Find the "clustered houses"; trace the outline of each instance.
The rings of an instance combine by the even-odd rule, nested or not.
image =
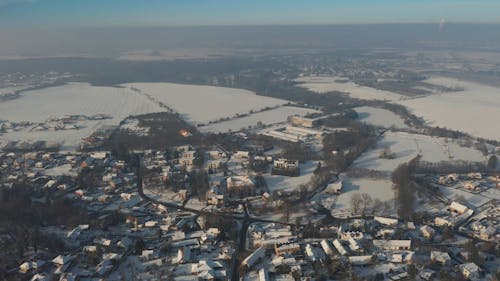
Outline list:
[[[496,271],[499,233],[498,226],[499,209],[496,200],[476,207],[462,198],[444,204],[438,209],[430,209],[418,220],[405,222],[393,217],[371,217],[325,220],[318,224],[267,223],[255,221],[248,226],[244,247],[237,252],[237,227],[228,227],[217,218],[167,207],[144,199],[138,194],[136,169],[124,161],[117,160],[108,152],[45,152],[17,153],[0,153],[0,165],[3,189],[14,188],[17,183],[28,182],[34,186],[32,204],[43,204],[55,198],[67,198],[86,211],[90,218],[78,222],[70,227],[58,226],[42,226],[39,232],[64,242],[59,250],[53,251],[29,249],[10,272],[32,280],[180,280],[227,280],[232,277],[236,257],[242,280],[315,280],[334,276],[340,280],[350,280],[358,277],[370,280],[440,280],[446,273],[451,279],[486,280]],[[274,201],[260,175],[266,173],[293,176],[300,174],[299,161],[266,155],[260,146],[249,144],[230,153],[216,146],[202,149],[187,145],[161,150],[134,151],[140,156],[142,185],[146,194],[153,198],[200,210],[213,210],[223,212],[242,201],[260,202],[264,205]],[[432,183],[476,195],[497,190],[495,179],[480,173],[446,175],[432,178]],[[326,193],[342,193],[343,181],[324,183]],[[259,173],[251,169],[257,162],[265,167]],[[14,243],[8,236],[0,235],[1,243]],[[82,174],[93,181],[83,181]]]
[[[223,179],[224,180],[214,181],[210,182],[210,188],[206,195],[207,204],[211,205],[220,206],[224,205],[225,200],[237,199],[241,199],[247,197],[256,195],[257,190],[257,186],[255,182],[251,177],[247,176],[230,176]]]
[[[145,201],[137,193],[135,171],[124,162],[114,159],[108,152],[80,153],[0,153],[0,164],[3,185],[2,189],[12,188],[18,182],[30,182],[38,191],[33,194],[33,204],[42,204],[51,198],[60,197],[67,198],[86,209],[91,219],[71,228],[60,226],[39,227],[42,235],[54,235],[55,239],[63,243],[58,251],[48,251],[41,249],[27,251],[17,269],[11,269],[11,274],[21,274],[25,279],[38,280],[122,280],[126,278],[133,280],[162,280],[168,277],[178,280],[226,280],[230,274],[230,263],[235,248],[231,241],[220,239],[221,229],[209,226],[204,217],[185,212],[168,209],[164,206]],[[163,183],[161,175],[165,175],[171,181],[176,176],[175,168],[167,169],[169,161],[166,152],[142,151],[145,169],[159,170],[159,184]],[[78,174],[83,171],[95,175],[93,186],[85,186],[78,182]],[[8,242],[8,237],[0,236],[2,242]],[[145,184],[155,184],[154,180],[148,179]]]
[[[242,263],[243,280],[290,280],[294,279],[311,280],[335,276],[339,280],[351,280],[355,276],[369,280],[408,280],[413,277],[417,280],[438,280],[445,274],[470,280],[486,280],[485,268],[489,265],[482,266],[467,253],[471,251],[465,242],[457,243],[453,248],[429,241],[443,241],[444,229],[427,224],[404,223],[398,219],[385,217],[374,217],[370,219],[347,219],[338,224],[322,224],[322,228],[316,228],[312,225],[300,227],[269,223],[255,223],[250,226],[247,235],[247,255]],[[480,257],[490,257],[488,253],[480,251]],[[458,236],[451,239],[457,242],[465,238]],[[489,266],[494,265],[495,257],[491,256]],[[496,251],[494,246],[489,251]]]
[[[500,211],[496,200],[490,200],[477,209],[473,206],[476,204],[473,198],[478,198],[478,196],[484,196],[488,198],[499,192],[498,186],[498,178],[494,175],[486,175],[475,172],[474,173],[460,174],[456,173],[438,176],[422,176],[433,187],[439,190],[444,189],[461,195],[460,201],[451,201],[445,210],[429,210],[429,213],[434,216],[434,225],[438,227],[450,227],[456,229],[463,235],[484,241],[495,241],[499,239],[498,219]],[[466,198],[471,198],[470,201]]]
[[[272,156],[255,155],[249,151],[238,150],[231,154],[215,148],[203,152],[188,145],[173,148],[167,151],[145,151],[143,161],[148,173],[147,177],[143,177],[144,187],[157,190],[157,192],[168,193],[169,190],[177,193],[176,199],[183,201],[190,198],[190,194],[197,193],[207,205],[222,207],[229,201],[260,195],[266,192],[263,183],[256,180],[255,175],[248,172],[250,163],[255,163],[259,161],[265,165],[272,161]],[[206,190],[198,190],[195,174],[205,173],[207,175]],[[192,188],[197,190],[192,193]]]

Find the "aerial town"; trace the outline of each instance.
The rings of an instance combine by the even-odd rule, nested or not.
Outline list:
[[[326,141],[328,135],[339,136],[353,133],[356,127],[331,128],[331,118],[347,118],[348,113],[331,116],[315,113],[308,117],[293,116],[277,125],[225,134],[220,142],[191,145],[192,134],[187,128],[176,132],[186,143],[160,150],[116,148],[84,150],[87,139],[82,140],[82,149],[71,152],[58,151],[44,145],[27,148],[8,144],[0,155],[2,215],[17,212],[12,216],[27,222],[26,226],[3,231],[0,237],[3,249],[0,258],[4,275],[29,280],[326,280],[336,280],[488,280],[498,269],[500,208],[498,204],[500,185],[499,173],[473,170],[456,173],[423,173],[414,167],[406,179],[392,179],[395,186],[407,179],[417,191],[416,199],[422,202],[417,210],[405,210],[403,205],[395,212],[367,193],[352,195],[348,198],[348,207],[339,214],[335,208],[324,207],[323,200],[343,200],[345,182],[339,173],[351,156],[362,154],[365,144],[363,139],[354,139],[343,149]],[[471,202],[476,196],[494,197],[478,207]],[[445,190],[449,189],[466,195],[451,197]],[[63,124],[80,117],[71,116],[60,119]],[[378,158],[392,158],[391,152],[385,151]],[[14,239],[11,231],[24,240]],[[376,135],[386,129],[377,128]],[[329,156],[318,156],[329,151]]]
[[[441,0],[273,1],[197,0],[135,1],[0,0],[0,281],[380,281],[500,281],[500,0]]]

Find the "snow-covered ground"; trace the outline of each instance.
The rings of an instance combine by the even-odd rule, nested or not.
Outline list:
[[[12,86],[8,87],[0,88],[0,98],[3,95],[12,94],[18,91],[29,88],[31,86]]]
[[[24,127],[18,130],[12,130],[0,136],[0,148],[10,141],[34,142],[39,140],[62,144],[63,149],[71,150],[77,148],[83,138],[87,137],[100,128],[107,126],[115,126],[128,116],[166,111],[170,108],[180,113],[189,121],[197,124],[259,110],[286,104],[288,101],[261,96],[249,91],[238,89],[207,86],[200,86],[163,83],[137,83],[127,84],[122,87],[99,87],[84,83],[70,83],[61,86],[25,91],[18,99],[0,102],[0,120],[15,122],[27,121],[37,123],[43,123],[52,118],[60,118],[66,115],[80,115],[91,116],[99,114],[108,115],[112,118],[100,120],[85,120],[77,122],[78,129],[64,130],[33,130],[33,126]],[[306,114],[309,110],[292,107],[284,107],[243,118],[225,124],[221,123],[220,128],[239,128],[243,126],[254,125],[259,121],[268,122],[288,114]],[[129,124],[132,130],[135,124]]]
[[[319,161],[309,161],[300,165],[300,176],[296,177],[292,177],[277,175],[272,175],[268,174],[264,175],[267,184],[270,192],[278,191],[291,192],[299,189],[301,184],[306,184],[310,181],[314,171],[317,167]]]
[[[373,88],[360,85],[346,79],[348,78],[327,76],[305,76],[296,79],[295,82],[300,82],[299,86],[318,93],[326,93],[334,91],[346,92],[353,98],[372,100],[372,99],[394,101],[404,98],[402,95],[387,91],[380,90]]]
[[[370,195],[373,200],[378,199],[383,203],[383,206],[376,206],[379,208],[379,212],[383,212],[386,216],[395,212],[394,207],[394,192],[392,188],[392,182],[388,179],[353,178],[341,175],[339,179],[343,181],[343,188],[340,195],[334,195],[323,192],[317,195],[313,200],[331,211],[332,216],[345,217],[351,215],[351,205],[350,201],[352,196],[357,193],[361,194],[365,193]]]
[[[500,192],[492,187],[488,191],[490,192],[483,192],[479,194],[475,194],[455,187],[439,186],[440,192],[446,197],[451,200],[456,200],[462,197],[467,201],[467,203],[477,208],[493,199],[499,200],[500,196]]]
[[[444,127],[465,132],[478,137],[500,140],[500,126],[497,121],[500,120],[500,88],[493,87],[477,83],[469,82],[451,78],[437,77],[432,77],[424,82],[432,84],[444,86],[452,88],[463,88],[463,91],[435,94],[424,97],[409,100],[399,101],[399,103],[411,109],[415,115],[421,116],[434,126]]]
[[[89,116],[99,114],[111,115],[111,119],[79,121],[83,128],[77,130],[39,131],[34,131],[29,128],[11,132],[0,135],[0,143],[4,144],[9,141],[22,141],[33,142],[39,140],[43,140],[52,142],[63,143],[63,149],[73,149],[78,146],[82,138],[89,136],[96,130],[104,126],[117,125],[128,116],[163,111],[161,107],[140,95],[126,88],[108,87],[98,87],[83,83],[71,83],[66,85],[23,92],[22,97],[12,100],[0,102],[0,119],[15,122],[27,121],[43,123],[50,118],[58,118],[68,115],[84,115]]]
[[[422,135],[399,132],[386,132],[374,148],[361,155],[354,163],[353,168],[363,168],[386,172],[386,175],[381,178],[370,178],[366,177],[358,178],[349,177],[345,175],[341,175],[339,179],[343,181],[343,189],[340,195],[329,194],[326,190],[316,196],[313,200],[319,203],[331,211],[332,215],[337,216],[349,216],[351,211],[350,201],[353,194],[360,193],[366,193],[370,195],[373,200],[378,199],[383,202],[384,206],[378,210],[387,215],[395,214],[393,203],[394,197],[394,193],[389,175],[401,164],[409,161],[421,153],[423,161],[436,162],[454,160],[485,161],[486,159],[481,152],[474,149],[462,147],[456,143],[439,138]],[[395,157],[392,159],[383,159],[379,157],[382,151],[388,147]],[[488,199],[485,196],[475,195],[474,201],[483,202]],[[456,190],[447,190],[447,192],[453,192]]]
[[[432,137],[424,135],[413,134],[401,132],[386,132],[382,138],[377,144],[376,148],[370,150],[361,155],[354,163],[354,167],[370,169],[387,172],[392,172],[401,164],[409,161],[420,154],[423,161],[435,162],[455,160],[478,161],[485,161],[486,159],[480,151],[471,148],[461,147],[456,143],[451,141],[447,142],[442,138]],[[378,157],[385,148],[389,148],[394,155],[394,159],[387,159]]]
[[[353,108],[358,114],[360,121],[376,126],[387,127],[385,128],[394,127],[399,129],[401,128],[405,128],[409,127],[404,123],[404,121],[401,117],[390,111],[385,109],[378,108],[367,106]]]
[[[113,117],[112,121],[120,120],[127,116],[160,111],[162,110],[157,105],[145,99],[140,95],[124,88],[112,87],[104,87],[92,86],[86,83],[71,83],[65,85],[24,92],[20,98],[5,102],[0,102],[0,118],[11,121],[22,121],[43,122],[50,118],[57,118],[66,115],[82,114],[87,115],[104,114],[108,114]]]
[[[260,122],[265,125],[268,125],[278,123],[285,122],[289,116],[298,115],[304,116],[308,114],[318,112],[314,110],[298,107],[288,106],[281,107],[256,113],[241,118],[237,118],[230,120],[212,124],[198,128],[203,132],[210,132],[217,133],[222,132],[237,131],[248,128],[250,126],[252,127],[256,125]]]
[[[263,96],[259,96],[252,92],[247,90],[231,88],[208,86],[190,85],[167,83],[130,83],[124,85],[125,87],[134,88],[154,99],[155,101],[160,102],[166,105],[182,115],[188,121],[195,124],[206,123],[223,118],[232,117],[238,114],[249,113],[251,110],[256,111],[268,107],[272,107],[288,103],[288,101]]]
[[[139,126],[139,120],[134,118],[128,118],[122,122],[121,127],[120,125],[120,130],[127,131],[132,134],[134,134],[140,136],[146,136],[150,133],[150,128],[148,127],[143,127]]]

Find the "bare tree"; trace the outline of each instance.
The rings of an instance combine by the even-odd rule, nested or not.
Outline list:
[[[380,199],[376,198],[377,199],[374,199],[372,206],[372,214],[378,214],[382,212],[384,207],[383,204],[383,203]]]
[[[367,193],[363,193],[361,194],[362,200],[362,213],[363,215],[366,214],[368,208],[370,208],[372,206],[373,200],[371,196]]]
[[[358,214],[360,210],[362,205],[363,199],[360,193],[355,193],[351,195],[350,202],[351,210],[353,214]]]

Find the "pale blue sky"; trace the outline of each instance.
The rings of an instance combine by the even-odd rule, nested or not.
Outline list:
[[[488,23],[500,23],[500,0],[348,0],[213,0],[0,0],[0,27],[21,27],[27,28],[36,27],[88,27],[111,26],[178,26],[207,25],[249,25],[272,24],[318,24],[357,23],[404,23],[411,22],[438,23],[442,18],[449,22]]]

